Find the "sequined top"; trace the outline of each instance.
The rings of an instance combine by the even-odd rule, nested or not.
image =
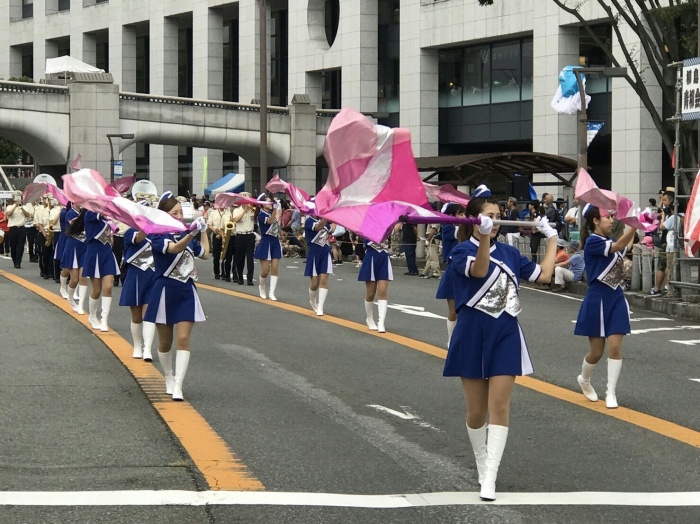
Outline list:
[[[179,235],[165,234],[167,235],[153,235],[149,236],[151,242],[154,258],[154,262],[156,277],[162,276],[183,282],[186,282],[191,279],[197,281],[197,272],[194,263],[194,258],[204,256],[204,249],[196,239],[192,238],[185,250],[179,253],[167,253],[168,244],[179,241],[182,237]]]
[[[100,214],[90,211],[86,211],[84,217],[85,230],[86,238],[89,240],[97,240],[103,244],[107,244],[110,242],[112,235],[112,231],[106,219]]]
[[[147,238],[136,244],[135,239],[139,231],[133,228],[129,228],[124,235],[124,258],[126,262],[143,271],[153,271],[154,267],[154,261],[151,243],[151,239]]]
[[[331,226],[327,223],[321,230],[317,231],[314,230],[314,226],[321,220],[310,216],[306,219],[304,229],[305,227],[305,237],[308,245],[315,244],[321,246],[328,246],[328,236]]]
[[[533,282],[541,275],[541,268],[519,252],[516,248],[497,242],[490,247],[490,261],[487,275],[481,279],[470,275],[471,264],[475,262],[480,241],[473,237],[455,246],[450,257],[451,262],[447,270],[454,272],[453,279],[455,303],[457,312],[464,307],[470,307],[496,318],[505,312],[514,317],[520,313],[521,309],[518,290],[520,279],[526,279]]]
[[[610,238],[595,234],[593,234],[586,239],[584,250],[585,269],[588,282],[591,284],[597,282],[603,283],[613,289],[619,289],[624,281],[624,257],[626,252],[626,248],[619,252],[611,253],[610,250],[615,240]]]
[[[266,210],[261,209],[258,215],[258,222],[260,233],[263,235],[268,235],[276,238],[279,237],[280,228],[278,220],[276,220],[271,224],[266,223],[268,219],[272,214]]]

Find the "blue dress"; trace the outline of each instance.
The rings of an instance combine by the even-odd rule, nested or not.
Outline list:
[[[112,250],[111,242],[112,234],[112,230],[106,219],[97,213],[87,210],[84,216],[85,222],[85,231],[87,242],[83,270],[83,276],[94,278],[101,278],[108,275],[112,275],[116,276],[120,274],[117,262]]]
[[[393,280],[393,271],[389,255],[382,245],[365,240],[365,254],[358,277],[358,281],[365,281],[363,282],[385,280],[389,281]]]
[[[119,306],[141,306],[147,303],[147,298],[152,286],[155,275],[151,240],[147,238],[135,244],[135,238],[139,231],[131,227],[124,233],[124,260],[128,268],[120,296]]]
[[[66,217],[68,210],[64,207],[62,207],[60,212],[59,219],[60,234],[58,236],[53,256],[54,260],[61,260],[66,240],[66,233],[68,226],[67,222]]]
[[[61,257],[60,268],[74,269],[84,267],[84,259],[86,250],[85,233],[83,232],[76,237],[65,234],[65,241]],[[66,214],[67,229],[73,221],[80,215],[75,209],[71,209]]]
[[[258,221],[261,238],[254,252],[254,258],[260,260],[282,259],[282,248],[278,237],[280,228],[278,221],[271,224],[267,224],[267,219],[272,215],[268,211],[261,209],[258,215]]]
[[[624,257],[626,250],[610,254],[610,248],[615,240],[595,234],[593,234],[586,239],[584,249],[585,269],[589,288],[580,307],[574,334],[591,337],[607,337],[614,334],[629,334],[631,330],[629,307],[622,288],[624,269]]]
[[[454,286],[453,275],[450,269],[450,256],[453,250],[458,243],[457,237],[458,229],[454,224],[444,224],[442,230],[442,249],[443,261],[447,264],[437,289],[436,296],[437,299],[454,299],[454,293],[453,288]]]
[[[331,227],[328,223],[319,231],[314,231],[314,226],[321,220],[310,216],[306,220],[304,226],[305,237],[307,245],[307,258],[304,276],[310,277],[322,274],[333,274],[331,254],[331,249],[328,240],[328,235]]]
[[[541,267],[522,255],[516,248],[497,242],[490,247],[490,262],[487,277],[481,278],[470,277],[468,272],[477,255],[479,241],[472,237],[454,248],[449,268],[453,272],[455,304],[458,320],[451,338],[443,375],[470,378],[487,378],[500,375],[517,376],[533,373],[533,368],[524,336],[517,319],[521,309],[518,292],[520,279],[526,279],[533,282],[541,275]]]
[[[181,235],[150,235],[155,271],[155,279],[147,299],[148,306],[143,320],[159,324],[173,325],[182,322],[200,322],[206,320],[195,286],[197,275],[194,258],[204,256],[204,249],[194,237],[182,252],[175,254],[167,253],[168,244],[179,241]]]

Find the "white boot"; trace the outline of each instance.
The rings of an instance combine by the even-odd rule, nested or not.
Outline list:
[[[132,357],[140,360],[143,356],[143,349],[142,345],[143,343],[142,328],[143,324],[131,321],[130,326],[133,342],[133,352]]]
[[[78,293],[78,307],[77,314],[82,315],[86,313],[85,306],[88,293],[88,285],[77,285]]]
[[[620,375],[622,362],[620,358],[619,360],[608,359],[608,377],[606,397],[606,407],[612,409],[617,408],[618,406],[616,395],[616,386]]]
[[[97,316],[97,312],[99,301],[99,299],[92,299],[90,296],[88,299],[88,310],[89,314],[88,316],[88,320],[93,329],[100,329],[100,322]]]
[[[101,315],[101,319],[99,327],[100,331],[105,332],[109,332],[108,323],[108,319],[111,307],[112,297],[106,297],[102,296],[101,299],[101,309],[102,307]]]
[[[156,324],[151,322],[143,321],[143,339],[144,343],[143,350],[143,359],[148,362],[152,361],[152,345],[156,331]]]
[[[478,481],[481,486],[486,472],[487,446],[487,427],[486,423],[482,428],[476,429],[470,428],[467,423],[467,430],[469,439],[474,452],[478,475]]]
[[[173,389],[173,400],[184,400],[182,389],[190,358],[190,351],[181,350],[177,350],[176,355],[176,362],[175,375]]]
[[[374,320],[373,314],[373,310],[374,304],[372,301],[365,301],[364,303],[366,315],[366,321],[367,325],[370,330],[374,331],[379,330]]]
[[[60,287],[59,291],[61,296],[65,299],[69,298],[68,297],[68,293],[67,286],[68,277],[60,276]]]
[[[313,291],[309,288],[309,294],[310,304],[314,312],[318,312],[318,304],[317,297],[318,291]]]
[[[270,278],[269,292],[268,295],[271,301],[276,301],[278,300],[275,295],[275,292],[278,280],[278,276],[274,275],[271,275]]]
[[[166,394],[172,395],[173,392],[174,380],[172,364],[172,355],[171,351],[165,352],[157,351],[158,357],[165,378],[166,390]]]
[[[577,380],[580,386],[585,397],[592,402],[596,402],[598,398],[597,394],[594,389],[590,383],[590,379],[593,371],[597,364],[591,364],[587,362],[584,357],[581,375],[577,376]]]
[[[78,304],[75,299],[74,290],[70,288],[68,288],[67,295],[67,300],[69,305],[74,312],[78,312]]]
[[[318,306],[316,312],[317,316],[323,316],[324,312],[324,306],[328,293],[328,288],[319,288],[318,293]]]
[[[377,325],[379,333],[386,333],[385,325],[385,321],[388,307],[388,300],[378,300],[378,320]]]
[[[266,287],[266,277],[259,276],[259,294],[260,298],[265,299],[267,298]]]
[[[456,325],[456,321],[452,321],[448,319],[446,322],[448,339],[447,340],[447,346],[449,349],[450,342],[452,335],[453,332]]]
[[[498,426],[489,424],[488,429],[486,470],[481,487],[480,498],[483,500],[493,501],[496,497],[496,484],[497,475],[500,463],[506,444],[509,428],[505,426]]]

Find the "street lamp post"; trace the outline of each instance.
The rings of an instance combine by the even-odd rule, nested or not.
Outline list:
[[[114,183],[114,156],[112,138],[129,139],[133,139],[135,134],[107,134],[106,136],[109,142],[110,150],[110,183]]]
[[[267,90],[267,21],[266,19],[267,13],[265,0],[259,0],[259,33],[260,61],[259,65],[260,119],[260,193],[266,192],[267,176],[267,107],[268,103]]]

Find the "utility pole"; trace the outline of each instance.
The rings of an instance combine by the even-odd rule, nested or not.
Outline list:
[[[266,0],[259,0],[259,37],[260,59],[259,57],[260,101],[260,193],[266,192],[267,174],[267,107],[268,103],[267,92],[267,45]]]

